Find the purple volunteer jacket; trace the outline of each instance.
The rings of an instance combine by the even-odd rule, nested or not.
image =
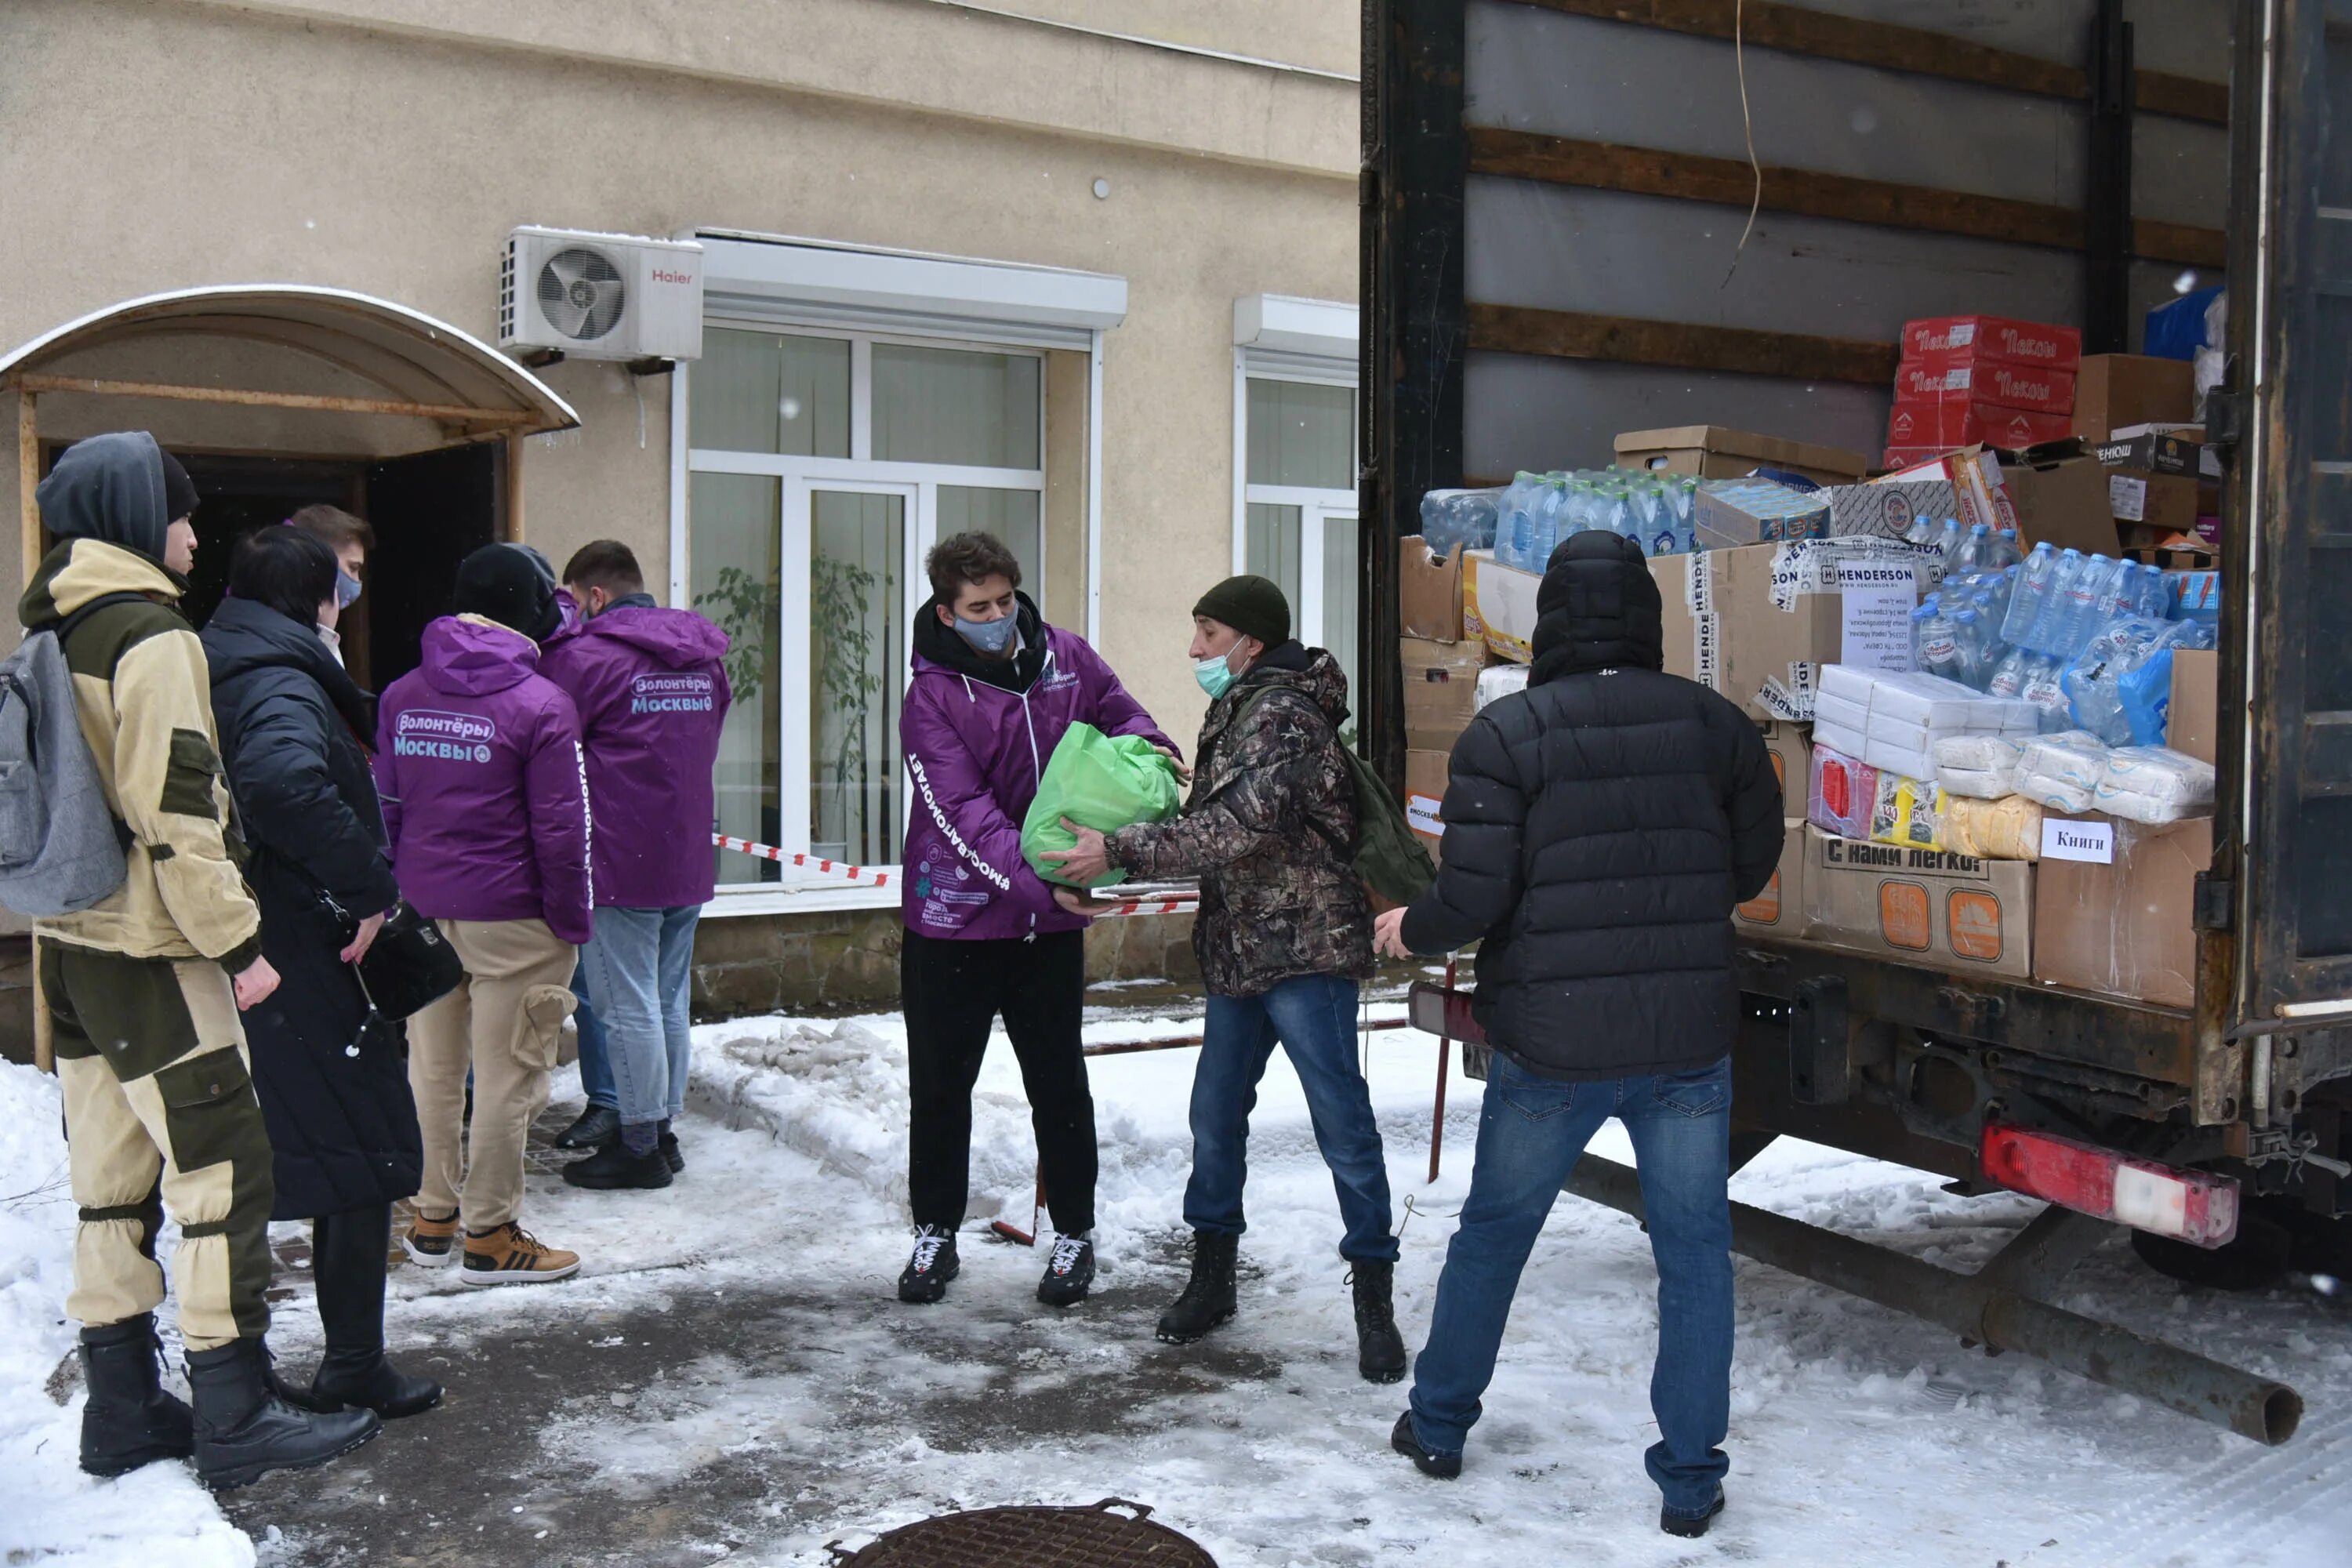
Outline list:
[[[1139,735],[1176,750],[1093,648],[1075,634],[1045,625],[1024,595],[1017,611],[1024,652],[1009,663],[983,660],[925,604],[916,621],[911,680],[901,709],[900,733],[912,805],[903,861],[902,918],[907,928],[930,937],[971,940],[1013,938],[1079,929],[1087,922],[1063,911],[1020,853],[1020,826],[1036,793],[1042,768],[1070,724],[1084,721],[1110,735]]]
[[[394,682],[380,701],[375,770],[395,876],[408,902],[432,918],[481,921],[542,919],[560,940],[581,945],[593,934],[589,807],[577,713],[571,697],[539,672],[540,648],[522,634],[476,616],[436,618],[423,633],[421,667]]]
[[[663,608],[635,596],[549,641],[541,671],[572,697],[579,712],[592,810],[602,829],[592,837],[595,904],[632,909],[667,909],[709,902],[716,888],[710,834],[714,818],[714,766],[731,691],[722,663],[730,640],[717,626],[693,612]]]

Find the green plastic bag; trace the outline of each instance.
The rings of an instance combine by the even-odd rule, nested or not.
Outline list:
[[[1075,837],[1061,825],[1063,817],[1107,835],[1139,822],[1160,822],[1176,814],[1180,802],[1179,784],[1171,762],[1142,736],[1108,737],[1086,722],[1070,724],[1047,762],[1036,795],[1024,822],[1021,842],[1024,856],[1035,872],[1048,882],[1075,886],[1042,856],[1075,848]],[[1110,886],[1125,879],[1125,871],[1114,867],[1089,887]]]

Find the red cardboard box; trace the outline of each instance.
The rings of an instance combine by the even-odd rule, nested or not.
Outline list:
[[[1902,357],[1923,366],[1948,366],[1990,362],[2032,365],[2053,371],[2074,372],[2081,362],[2081,333],[2073,328],[1985,316],[1961,316],[1906,321],[1902,337]]]
[[[1957,397],[1930,402],[1896,400],[1890,418],[1888,444],[1890,448],[1929,447],[1946,449],[1977,443],[2013,450],[2066,437],[2072,427],[2072,414],[2028,411]]]
[[[2076,379],[2070,373],[1988,361],[1946,366],[1904,362],[1898,368],[1895,395],[1898,402],[1937,402],[1956,398],[2006,407],[2056,414],[2072,414]]]

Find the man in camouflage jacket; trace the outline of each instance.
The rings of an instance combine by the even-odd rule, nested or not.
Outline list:
[[[1258,1084],[1277,1041],[1287,1050],[1308,1099],[1317,1142],[1333,1174],[1345,1230],[1339,1252],[1352,1265],[1362,1375],[1380,1383],[1402,1377],[1406,1359],[1391,1314],[1391,1279],[1397,1254],[1383,1150],[1355,1047],[1359,981],[1372,973],[1370,908],[1351,864],[1359,824],[1354,787],[1338,733],[1347,718],[1347,680],[1331,654],[1291,638],[1289,606],[1277,586],[1263,577],[1234,577],[1211,590],[1195,607],[1195,675],[1213,700],[1202,725],[1190,799],[1178,819],[1128,827],[1106,838],[1082,830],[1063,868],[1071,881],[1090,881],[1106,863],[1146,879],[1198,877],[1202,889],[1193,942],[1210,996],[1190,1111],[1195,1154],[1183,1210],[1196,1242],[1192,1282],[1159,1322],[1160,1338],[1181,1344],[1199,1337],[1234,1315],[1248,1117]]]

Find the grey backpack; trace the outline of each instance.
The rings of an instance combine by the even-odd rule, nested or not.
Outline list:
[[[80,730],[72,680],[62,647],[63,638],[82,618],[110,604],[144,597],[134,593],[100,595],[54,626],[31,633],[0,665],[0,903],[24,916],[52,917],[85,910],[104,900],[126,881],[127,834],[109,807],[94,760]]]

